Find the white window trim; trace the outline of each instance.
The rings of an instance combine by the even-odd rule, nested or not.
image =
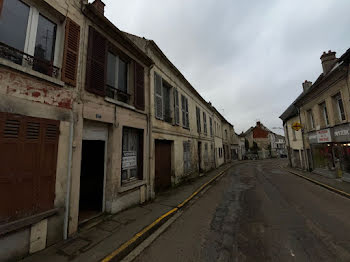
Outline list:
[[[53,16],[48,12],[44,10],[33,5],[30,1],[24,0],[23,2],[30,7],[29,14],[27,24],[26,36],[24,48],[24,53],[29,55],[34,56],[37,31],[39,19],[40,14],[44,16],[51,21],[56,24],[56,38],[55,43],[54,58],[53,65],[57,67],[61,68],[63,56],[63,44],[64,39],[63,35],[64,31],[63,29],[63,25],[58,18]],[[28,65],[23,63],[24,66],[28,67]]]
[[[118,90],[121,90],[118,88],[119,74],[119,67],[120,57],[112,52],[110,51],[107,52],[111,54],[115,57],[115,60],[116,66],[115,71],[114,88]],[[127,66],[126,65],[127,70],[126,75],[127,75],[126,82],[127,84],[126,89],[126,93],[129,94],[129,77],[130,63],[123,61],[125,62]],[[108,54],[107,55],[108,57]]]
[[[340,107],[340,103],[339,102],[341,101],[343,105],[343,110],[344,108],[345,110],[344,105],[341,94],[340,93],[335,97],[338,111],[338,117],[340,118],[338,118],[340,122],[344,121],[346,120],[345,111],[344,109],[344,114],[345,118],[343,121],[342,116],[342,115]]]

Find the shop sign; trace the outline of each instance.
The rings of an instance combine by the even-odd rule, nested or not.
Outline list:
[[[125,170],[129,169],[133,169],[137,167],[137,152],[135,151],[123,151],[122,164],[122,169]]]
[[[325,130],[321,130],[317,131],[317,139],[318,143],[323,143],[332,142],[330,129],[323,129]]]
[[[350,141],[350,125],[345,125],[343,126],[338,126],[334,127],[333,131],[334,137],[335,142],[346,142]]]
[[[312,144],[318,143],[317,134],[316,133],[312,133],[310,134],[309,135],[309,143]]]

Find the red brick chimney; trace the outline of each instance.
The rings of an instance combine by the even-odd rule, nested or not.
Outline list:
[[[259,127],[261,127],[261,122],[259,121],[257,121],[256,125]]]
[[[104,10],[105,4],[100,0],[95,0],[92,4],[92,5],[100,14],[104,16]]]
[[[332,52],[330,49],[327,54],[325,51],[320,58],[322,63],[323,70],[323,74],[326,75],[333,67],[336,64],[337,60],[336,56],[336,52]]]

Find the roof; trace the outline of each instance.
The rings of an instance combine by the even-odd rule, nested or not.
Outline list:
[[[206,101],[191,84],[180,71],[167,57],[155,42],[155,41],[138,36],[127,32],[122,32],[129,38],[134,39],[143,42],[143,46],[145,49],[148,45],[158,52],[158,53],[171,68],[179,78],[181,78],[189,88],[192,93],[198,98],[200,99],[200,101],[210,108],[214,113],[218,114],[220,119],[228,124],[233,127],[233,125],[225,119],[222,115],[211,103]]]
[[[287,109],[283,112],[279,118],[283,120],[284,122],[286,121],[297,114],[297,108],[301,105],[303,98],[314,91],[328,76],[332,74],[334,70],[340,66],[345,63],[349,63],[350,59],[350,47],[337,61],[337,62],[329,72],[325,75],[321,73],[316,80],[312,85],[307,91],[301,93]]]
[[[106,34],[108,34],[120,43],[125,48],[147,66],[154,64],[153,60],[148,57],[142,50],[127,37],[125,36],[123,32],[118,29],[111,21],[102,14],[99,13],[94,6],[90,3],[84,5],[82,11],[84,14],[86,16],[97,24],[100,24]]]

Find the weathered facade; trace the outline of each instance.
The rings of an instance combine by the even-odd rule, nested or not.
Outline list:
[[[162,52],[154,42],[126,34],[113,25],[104,15],[104,3],[99,0],[89,4],[87,0],[0,0],[0,213],[0,247],[0,261],[11,261],[41,250],[50,245],[74,235],[82,224],[104,213],[115,213],[133,205],[142,203],[154,197],[156,192],[231,161],[234,146],[233,127],[211,104],[206,102]]]
[[[224,161],[221,155],[222,150],[222,133],[218,129],[222,121],[211,105],[205,101],[185,78],[163,53],[154,41],[129,34],[125,34],[145,52],[155,63],[150,72],[150,102],[151,148],[150,167],[151,181],[155,181],[152,187],[156,192],[172,185],[221,165]],[[220,151],[220,155],[216,152]]]
[[[62,239],[65,235],[65,229],[68,222],[66,210],[68,186],[67,174],[70,173],[71,153],[70,143],[73,137],[74,102],[80,82],[79,60],[80,32],[83,23],[80,11],[80,3],[76,1],[35,1],[3,0],[0,4],[0,193],[0,261],[13,260],[38,251]]]
[[[349,94],[349,70],[350,52],[349,50],[339,58],[336,58],[336,53],[331,51],[322,53],[321,59],[323,71],[313,85],[311,82],[305,81],[303,85],[303,91],[293,104],[297,108],[298,114],[298,119],[302,126],[302,138],[304,154],[301,154],[308,169],[320,174],[330,177],[341,177],[345,181],[350,181],[350,149],[350,140],[349,117],[350,113]]]

